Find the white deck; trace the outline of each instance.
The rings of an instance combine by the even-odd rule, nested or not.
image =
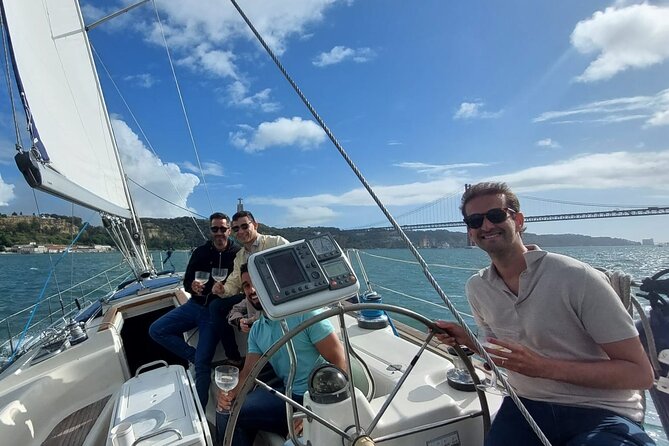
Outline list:
[[[106,445],[114,404],[124,383],[131,378],[122,338],[124,324],[129,318],[176,305],[185,298],[182,293],[162,291],[129,298],[115,304],[106,317],[93,320],[87,331],[90,339],[37,364],[31,364],[34,353],[24,355],[0,376],[0,436],[3,444],[38,445],[44,443],[57,425],[71,415],[107,397],[112,396],[102,409],[95,423],[88,423],[85,445]],[[459,417],[480,410],[476,393],[459,392],[446,384],[446,371],[452,366],[449,360],[426,350],[379,423],[373,436],[386,435],[432,423],[439,423],[450,417]],[[393,335],[390,329],[371,331],[358,328],[354,318],[346,317],[348,332],[354,348],[372,370],[377,391],[366,409],[372,413],[377,412],[403,372],[396,369],[406,370],[418,347]],[[470,445],[482,444],[483,431],[480,417],[462,421],[456,425],[443,426],[412,436],[410,442],[414,444],[424,444],[456,429],[461,442]],[[213,425],[215,418],[214,398],[210,398],[207,413],[209,421]],[[383,444],[407,444],[405,438],[395,443],[390,441]],[[498,407],[499,400],[490,402],[493,407]],[[189,342],[196,343],[198,337],[192,336]],[[212,381],[212,396],[216,392]]]

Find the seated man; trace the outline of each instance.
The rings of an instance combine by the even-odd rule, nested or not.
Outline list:
[[[488,349],[495,364],[507,369],[509,382],[552,445],[626,445],[649,446],[655,444],[639,425],[643,418],[641,390],[653,386],[653,373],[633,322],[605,276],[588,265],[568,257],[543,251],[534,245],[525,245],[522,239],[525,221],[518,198],[505,183],[479,183],[468,188],[462,198],[461,208],[469,237],[490,257],[491,265],[475,274],[467,281],[466,294],[478,326],[495,334],[488,341],[504,349]],[[485,446],[538,445],[542,444],[511,399],[507,397],[497,413],[486,438]],[[436,337],[449,345],[463,344],[476,349],[461,326],[441,321],[436,324],[448,333]]]
[[[230,231],[229,217],[225,214],[217,212],[210,216],[211,240],[194,250],[187,266],[183,282],[185,290],[191,293],[191,298],[184,304],[173,309],[155,321],[149,328],[149,333],[152,339],[165,348],[195,366],[195,379],[198,396],[203,407],[207,406],[211,376],[211,362],[219,341],[218,325],[227,325],[222,318],[211,320],[214,315],[228,313],[223,306],[228,305],[227,309],[244,298],[230,298],[225,301],[210,293],[215,282],[211,277],[204,285],[194,280],[196,271],[210,272],[213,267],[222,267],[231,270],[237,253],[242,247],[229,237]],[[226,355],[230,359],[240,361],[240,353],[236,344],[233,329],[230,326],[222,340]],[[198,327],[198,341],[197,348],[192,347],[184,339],[183,333]],[[212,311],[210,307],[215,307],[217,311]]]
[[[293,338],[293,343],[297,360],[292,398],[301,404],[307,388],[307,380],[314,367],[327,361],[346,371],[346,361],[343,347],[332,326],[329,321],[325,320],[312,325]],[[247,394],[238,419],[232,443],[235,446],[252,446],[256,433],[260,430],[276,433],[285,437],[288,430],[286,422],[286,407],[282,400],[263,389],[257,388]],[[229,410],[236,395],[260,357],[283,335],[280,322],[266,318],[249,275],[247,265],[245,264],[240,267],[242,288],[248,302],[261,313],[258,320],[252,325],[249,333],[247,357],[236,388],[226,394],[221,392],[218,398],[218,406],[225,410]],[[291,367],[287,349],[283,347],[268,360],[276,374],[283,382],[283,388],[276,389],[284,393]],[[286,318],[287,325],[291,329],[318,313],[312,311],[303,314]],[[216,423],[219,442],[223,439],[229,415],[218,413]]]

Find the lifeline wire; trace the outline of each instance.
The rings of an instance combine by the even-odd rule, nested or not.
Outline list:
[[[47,286],[54,271],[59,262],[70,252],[70,250],[80,237],[89,225],[87,221],[81,229],[73,241],[69,244],[67,249],[63,252],[51,269],[38,298],[29,318],[25,325],[24,329],[21,334],[16,347],[8,361],[8,364],[12,362],[20,347],[25,337],[39,305],[38,305],[42,300],[46,291]]]

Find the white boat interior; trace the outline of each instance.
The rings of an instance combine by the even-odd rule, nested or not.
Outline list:
[[[110,444],[111,430],[122,422],[131,422],[136,438],[163,430],[163,434],[142,440],[140,444],[213,444],[210,431],[215,422],[214,397],[208,404],[205,423],[194,389],[192,376],[184,383],[177,378],[185,375],[174,372],[169,385],[155,377],[138,385],[132,383],[144,375],[169,370],[160,365],[153,372],[140,370],[144,364],[159,360],[180,363],[149,344],[148,325],[167,310],[184,302],[189,296],[180,287],[128,296],[109,305],[104,314],[89,321],[86,327],[87,340],[74,345],[67,345],[44,360],[42,347],[23,355],[2,374],[2,392],[0,396],[0,429],[4,444],[18,445],[41,444],[74,444],[97,445]],[[458,444],[454,443],[429,443],[442,438],[458,437],[461,444],[482,444],[484,428],[481,406],[476,392],[463,392],[449,387],[445,374],[454,367],[451,358],[441,349],[423,352],[379,423],[374,435],[391,437],[400,433],[400,438],[383,444]],[[356,317],[346,315],[345,320],[351,344],[371,373],[374,389],[365,409],[372,415],[381,407],[418,351],[420,345],[394,334],[389,327],[376,330],[359,328]],[[189,437],[183,429],[166,408],[175,397],[195,428]],[[283,440],[271,435],[261,435],[257,444],[282,444]],[[499,405],[499,397],[486,395],[492,408]],[[196,345],[198,333],[185,333],[191,344]],[[136,402],[129,403],[128,390],[134,386]],[[333,326],[340,327],[337,318],[332,318]],[[212,381],[211,395],[215,396],[216,388]],[[220,350],[215,360],[224,359]],[[120,405],[126,412],[114,408]]]

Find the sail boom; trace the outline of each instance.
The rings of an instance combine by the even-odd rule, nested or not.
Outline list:
[[[19,169],[30,186],[34,188],[87,208],[96,211],[127,219],[131,218],[131,213],[129,209],[117,205],[81,187],[46,165],[38,163],[30,159],[28,152],[16,154],[15,160]]]

